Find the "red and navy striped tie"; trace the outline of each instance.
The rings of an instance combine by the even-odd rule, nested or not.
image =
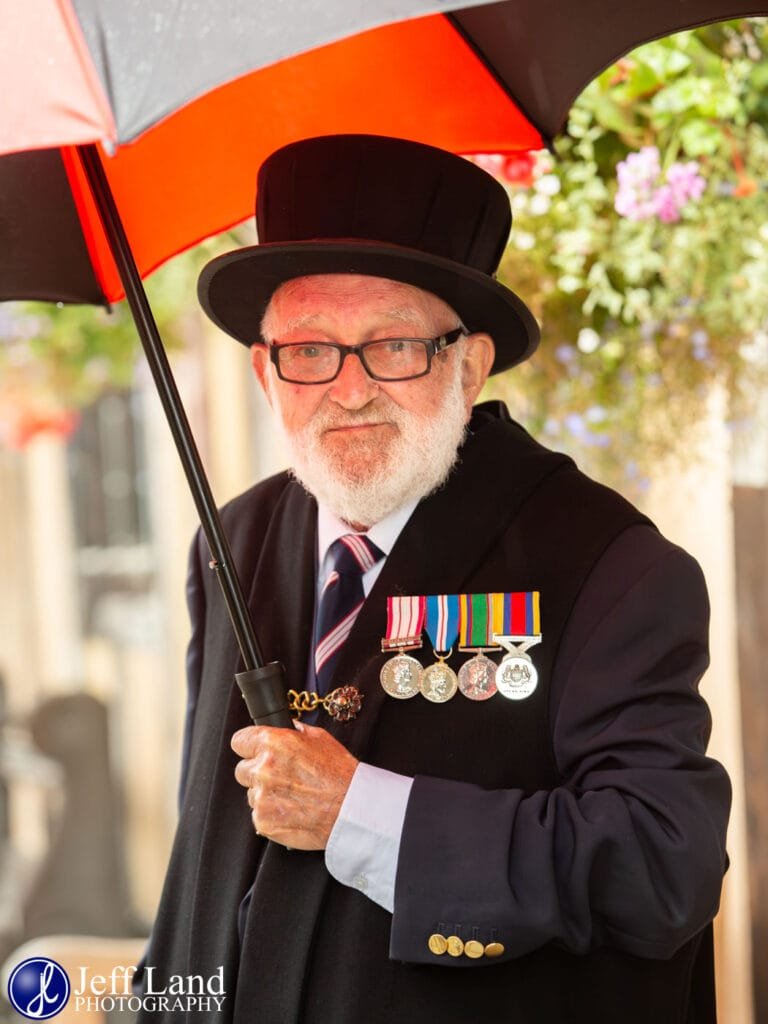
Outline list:
[[[318,693],[324,695],[328,692],[338,659],[338,655],[350,632],[364,600],[362,576],[385,556],[367,536],[356,534],[347,534],[334,541],[329,550],[333,568],[326,581],[320,596],[314,631],[314,664]]]

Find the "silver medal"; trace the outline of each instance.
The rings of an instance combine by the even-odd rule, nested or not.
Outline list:
[[[458,686],[465,697],[475,701],[483,701],[492,697],[496,692],[496,664],[484,654],[480,653],[461,665],[458,674]]]
[[[426,699],[434,703],[443,703],[449,701],[456,694],[458,687],[458,680],[455,672],[443,661],[439,660],[424,670],[420,684],[421,693]]]
[[[408,699],[413,697],[418,693],[423,670],[419,661],[414,657],[401,653],[385,662],[380,672],[380,681],[383,688],[388,695],[398,699]]]
[[[538,680],[538,673],[530,657],[521,651],[517,653],[506,655],[496,670],[495,681],[499,692],[506,698],[512,700],[521,700],[527,698],[535,691]]]

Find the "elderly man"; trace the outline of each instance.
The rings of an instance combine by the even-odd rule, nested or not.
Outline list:
[[[251,488],[223,512],[265,653],[285,664],[295,705],[311,710],[291,731],[252,726],[231,682],[238,655],[199,538],[193,547],[188,590],[193,629],[188,659],[190,694],[180,825],[148,958],[155,978],[223,975],[226,999],[211,1019],[253,1024],[383,1024],[387,1022],[639,1022],[701,1024],[714,1020],[710,923],[718,907],[729,796],[726,774],[704,754],[710,719],[696,687],[706,664],[707,597],[698,566],[619,496],[580,475],[569,459],[538,446],[497,402],[473,406],[488,376],[526,359],[538,342],[537,326],[522,301],[492,278],[511,225],[505,190],[468,161],[416,143],[365,136],[336,136],[296,143],[272,155],[260,173],[257,204],[260,245],[218,257],[201,275],[200,299],[214,321],[251,349],[252,366],[284,434],[293,470]]]

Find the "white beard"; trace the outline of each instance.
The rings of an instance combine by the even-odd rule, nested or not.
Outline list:
[[[464,394],[461,382],[461,360],[456,358],[454,374],[446,389],[441,404],[423,416],[407,412],[383,394],[375,401],[375,408],[366,408],[357,412],[342,409],[331,404],[322,405],[310,422],[292,435],[286,430],[276,404],[277,417],[292,463],[292,472],[308,492],[345,522],[368,528],[408,503],[420,500],[443,485],[455,463],[458,449],[465,435],[467,419]],[[396,425],[397,433],[386,449],[381,446],[365,465],[364,473],[345,471],[344,460],[334,456],[323,446],[323,433],[331,427],[382,421],[383,418]],[[355,440],[350,440],[348,450],[351,456],[355,449]],[[357,454],[364,454],[367,444],[363,441]]]

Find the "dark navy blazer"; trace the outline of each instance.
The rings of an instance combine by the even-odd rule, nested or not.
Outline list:
[[[234,780],[229,738],[248,718],[230,682],[239,661],[201,543],[194,547],[188,586],[194,632],[189,651],[190,700],[180,825],[148,958],[159,973],[204,973],[225,965],[228,996],[221,1022],[419,1022],[436,1013],[444,1021],[644,1021],[697,1024],[713,1020],[710,937],[702,932],[716,911],[722,875],[729,788],[723,769],[703,755],[711,722],[696,687],[706,663],[708,604],[701,574],[693,559],[666,541],[618,496],[581,476],[567,459],[542,450],[498,408],[481,408],[455,474],[443,490],[422,502],[400,536],[354,627],[338,668],[339,681],[354,679],[366,693],[364,714],[349,726],[328,726],[359,758],[416,777],[407,811],[399,860],[394,916],[327,876],[322,855],[289,852],[254,836],[243,795]],[[386,594],[482,591],[541,589],[543,644],[533,652],[541,673],[540,688],[526,701],[469,702],[459,696],[445,705],[387,699],[377,682]],[[282,474],[238,498],[223,512],[267,656],[285,661],[290,681],[304,679],[313,607],[316,507],[298,485]],[[505,946],[497,960],[436,957],[426,939],[440,928]],[[255,889],[242,944],[237,929],[237,906],[251,884]]]

